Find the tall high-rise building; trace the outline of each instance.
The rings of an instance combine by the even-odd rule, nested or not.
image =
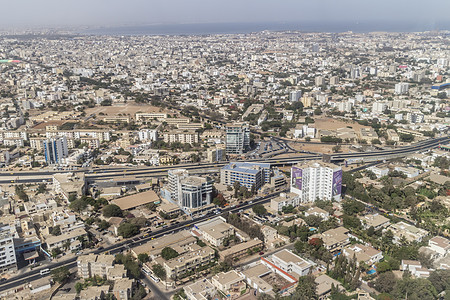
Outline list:
[[[400,83],[395,84],[395,94],[404,94],[408,92],[409,88],[409,84],[407,83],[402,82]]]
[[[0,224],[0,246],[1,244],[0,251],[0,272],[4,272],[4,271],[17,268],[17,262],[14,245],[12,233],[9,225]]]
[[[177,203],[180,207],[187,208],[197,208],[211,203],[213,183],[212,179],[208,177],[189,176],[187,169],[175,169],[173,170],[169,170],[168,175],[168,190],[170,193],[170,197],[172,201]]]
[[[185,169],[173,169],[168,171],[168,190],[170,193],[170,198],[174,201],[178,202],[181,196],[181,180],[187,177],[189,172]]]
[[[181,196],[179,200],[179,206],[185,208],[196,208],[204,206],[210,204],[212,200],[212,194],[213,182],[210,177],[205,177],[189,176],[181,180]]]
[[[324,78],[321,76],[319,76],[315,78],[315,84],[316,86],[320,86],[324,84]]]
[[[61,137],[57,137],[45,140],[44,143],[44,154],[46,162],[51,165],[54,164],[62,164],[63,162],[62,160],[68,156],[68,147],[67,140],[65,136]]]
[[[291,186],[290,191],[300,196],[300,202],[312,202],[317,199],[326,200],[334,200],[339,201],[341,200],[342,178],[342,168],[334,164],[322,162],[307,162],[309,163],[302,164],[292,167],[291,172]]]
[[[330,79],[330,85],[335,85],[339,84],[339,77],[337,76],[332,76]]]
[[[292,102],[296,102],[300,100],[298,99],[300,99],[302,95],[302,91],[301,90],[297,90],[295,91],[291,91],[289,95],[289,101]]]
[[[226,129],[226,154],[241,154],[245,152],[249,148],[250,144],[250,131],[249,127],[247,123],[237,123],[233,124],[227,124]]]

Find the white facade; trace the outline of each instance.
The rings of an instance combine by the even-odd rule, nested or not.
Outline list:
[[[401,83],[397,83],[395,86],[395,94],[403,94],[407,93],[409,89],[409,84],[407,83],[403,83],[403,82]]]
[[[67,139],[64,135],[63,137],[52,138],[45,141],[44,142],[44,153],[45,159],[48,164],[61,164],[63,163],[63,159],[67,157],[68,155],[68,146]]]
[[[336,165],[320,162],[315,162],[307,164],[293,167],[291,170],[291,186],[290,191],[300,196],[300,202],[311,202],[317,199],[326,200],[330,200],[341,201],[342,172],[342,168]],[[298,177],[297,173],[301,173]]]
[[[139,140],[141,141],[145,141],[149,140],[152,141],[156,141],[157,139],[157,130],[155,129],[143,129],[138,132]]]
[[[13,237],[11,233],[11,229],[9,225],[1,225],[0,230],[0,272],[18,267],[16,265],[17,259],[16,261],[15,250],[13,241]]]

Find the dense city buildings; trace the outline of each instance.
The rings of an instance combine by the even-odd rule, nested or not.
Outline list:
[[[264,30],[235,34],[177,35],[94,35],[63,32],[0,34],[0,223],[0,298],[26,299],[205,299],[296,298],[319,299],[406,299],[438,299],[447,297],[450,266],[449,225],[450,197],[450,93],[448,31],[410,32],[317,32]]]

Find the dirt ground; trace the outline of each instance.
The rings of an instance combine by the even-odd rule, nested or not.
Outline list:
[[[296,150],[301,151],[299,150],[320,153],[333,153],[332,149],[334,145],[323,144],[319,144],[297,143],[289,143],[290,146]],[[284,158],[285,157],[297,156],[301,154],[302,153],[286,153],[288,154],[283,154],[276,157]],[[350,152],[349,150],[349,146],[347,145],[341,145],[341,152],[344,153]]]
[[[327,117],[322,117],[324,118],[315,118],[315,123],[314,123],[317,130],[325,129],[328,130],[335,130],[339,128],[347,127],[348,126],[352,128],[357,132],[362,128],[368,128],[368,126],[364,126],[352,121],[345,122],[345,121],[340,120]]]
[[[86,115],[92,114],[96,114],[103,113],[104,115],[113,116],[121,114],[124,115],[128,115],[134,119],[136,113],[139,112],[149,113],[152,112],[162,112],[171,113],[168,111],[163,111],[158,107],[153,106],[145,104],[140,105],[133,103],[125,103],[123,104],[115,104],[112,106],[97,106],[93,108],[86,108]]]

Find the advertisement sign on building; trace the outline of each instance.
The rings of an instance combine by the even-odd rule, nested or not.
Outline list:
[[[302,169],[295,167],[293,167],[292,170],[292,185],[297,188],[301,190],[302,188]]]
[[[332,190],[332,194],[333,196],[342,194],[341,193],[342,185],[342,170],[338,170],[338,171],[333,172],[333,177]]]

